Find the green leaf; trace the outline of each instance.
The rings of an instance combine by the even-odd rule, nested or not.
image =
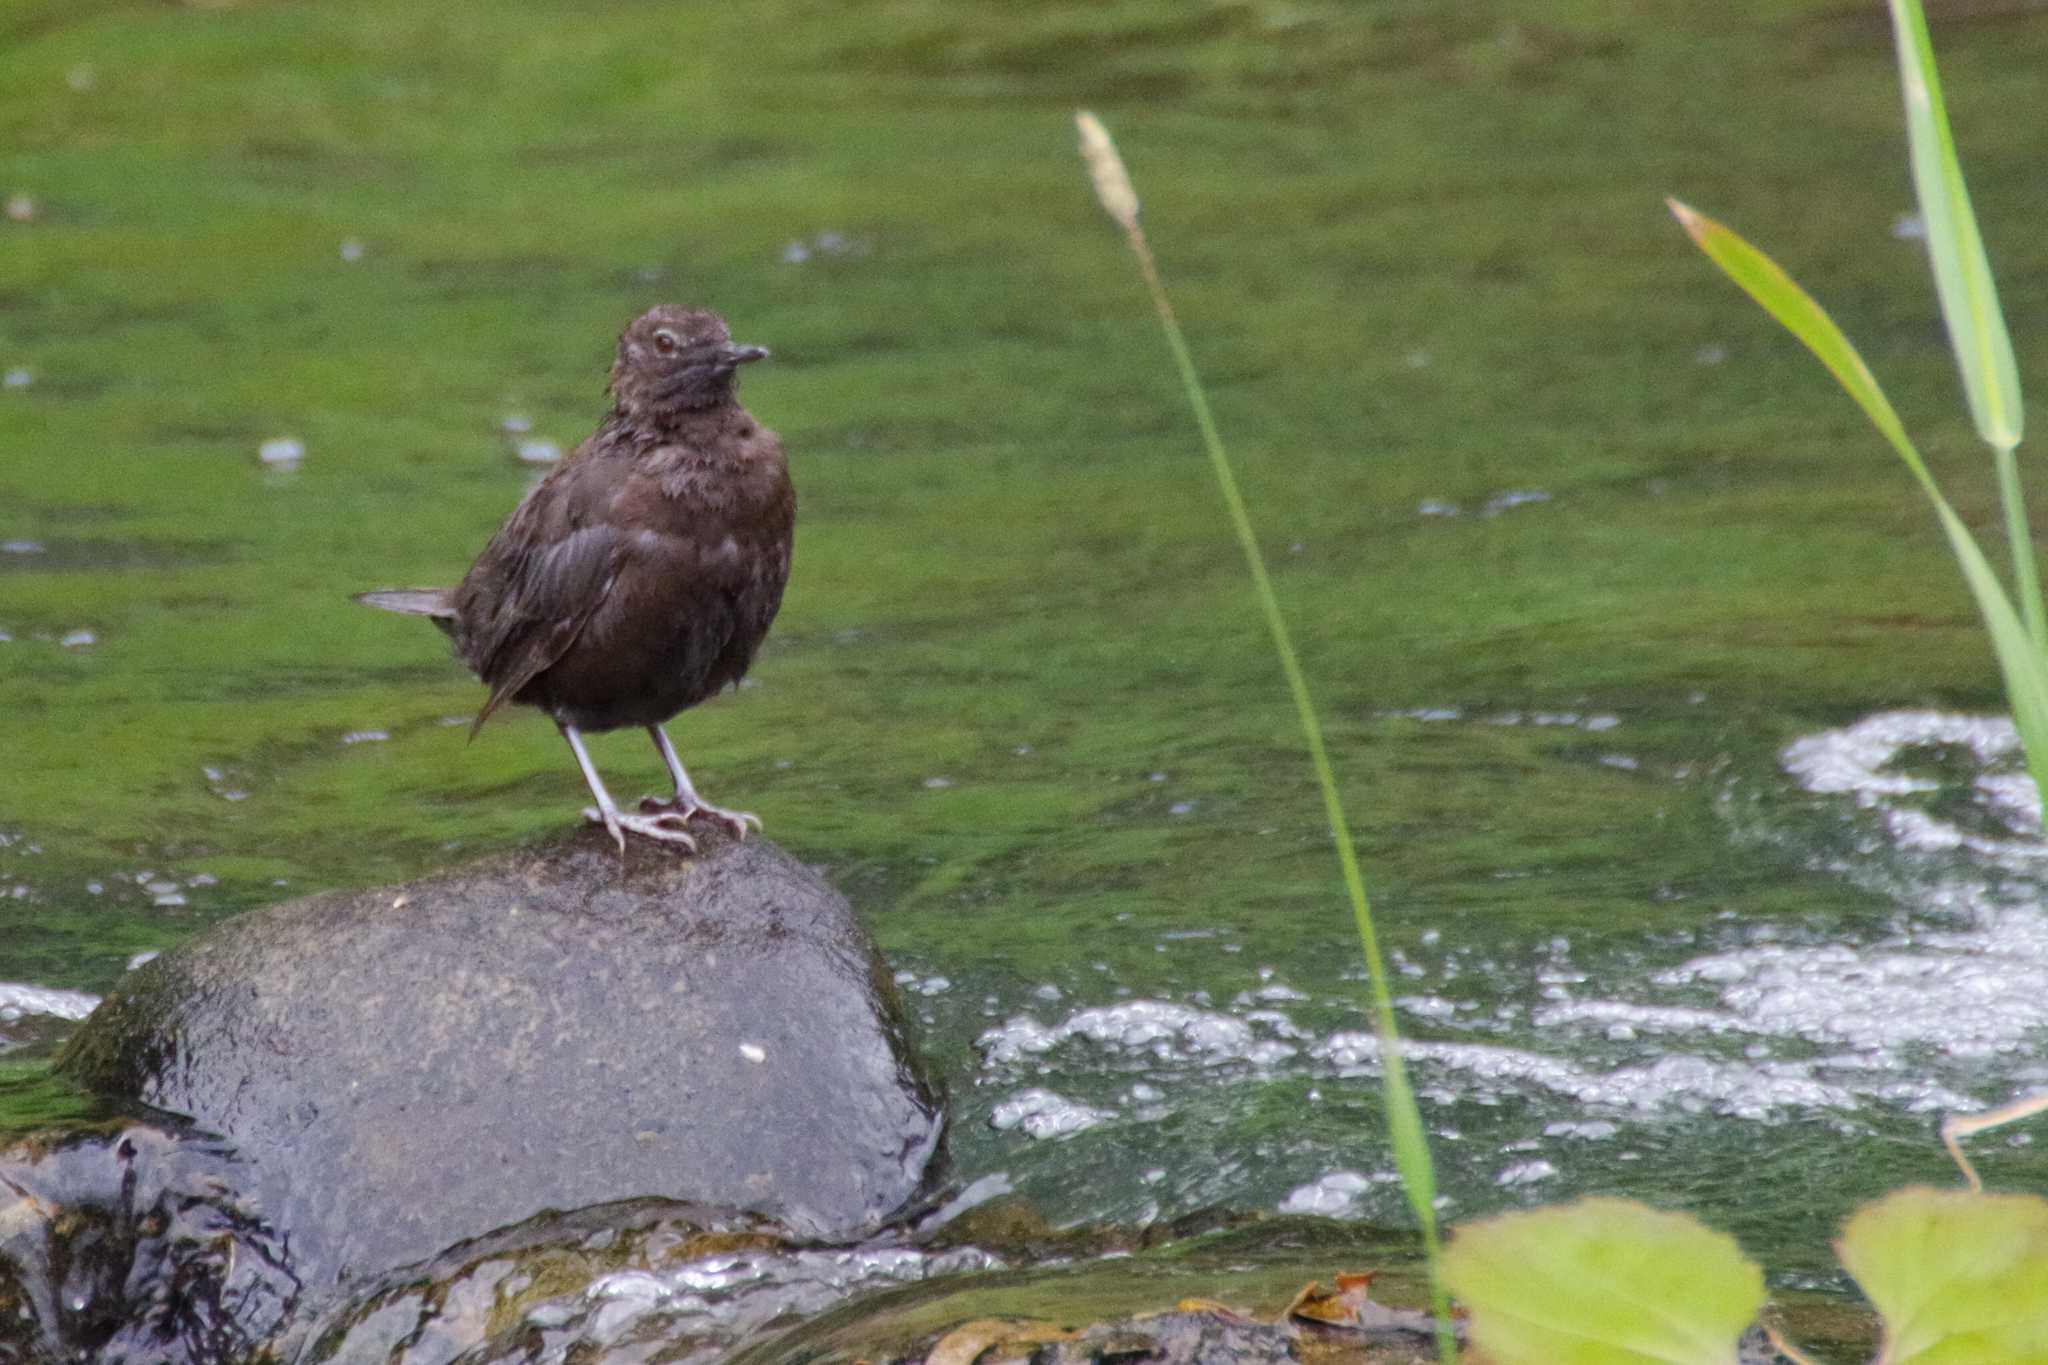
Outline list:
[[[1568,1205],[1515,1213],[1458,1228],[1444,1258],[1445,1281],[1471,1312],[1472,1343],[1499,1365],[1733,1365],[1739,1338],[1765,1301],[1762,1273],[1726,1235],[1712,1231],[1688,1216],[1612,1198],[1590,1198]]]
[[[1919,0],[1890,0],[1905,110],[1911,165],[1941,306],[1975,426],[1988,445],[2009,450],[2020,441],[2023,423],[2020,387],[2011,341],[2003,321],[1994,281],[1972,210],[1948,121],[1925,16]]]
[[[2048,1365],[2048,1201],[2035,1197],[1912,1188],[1898,1191],[1858,1211],[1837,1244],[1840,1258],[1886,1321],[1886,1342],[1880,1365]]]
[[[2041,790],[2048,793],[2048,662],[2034,646],[2011,601],[1974,537],[1946,500],[1867,365],[1833,320],[1771,259],[1728,228],[1675,200],[1668,200],[1672,212],[1703,252],[1823,362],[1899,455],[1935,507],[1938,520],[1985,620],[2033,777]]]
[[[1727,227],[1675,199],[1666,198],[1672,214],[1700,248],[1725,273],[1820,359],[1920,480],[1931,487],[1931,476],[1872,372],[1834,321],[1776,262]]]

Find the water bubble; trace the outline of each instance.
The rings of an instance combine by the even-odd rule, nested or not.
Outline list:
[[[1557,1168],[1547,1160],[1538,1159],[1509,1165],[1496,1176],[1496,1184],[1505,1187],[1530,1184],[1554,1178],[1558,1173]]]
[[[1485,506],[1486,515],[1491,516],[1519,507],[1543,503],[1553,500],[1549,492],[1539,489],[1518,489],[1500,492],[1489,498]]]
[[[1041,1139],[1071,1136],[1113,1117],[1108,1113],[1065,1098],[1047,1090],[1033,1088],[1019,1092],[998,1104],[990,1116],[990,1125],[999,1131],[1020,1127],[1030,1138]]]
[[[802,264],[816,257],[837,258],[858,257],[867,255],[871,249],[868,243],[833,229],[823,229],[809,239],[793,239],[785,244],[781,253],[781,261],[786,264]]]
[[[1619,1125],[1609,1121],[1601,1120],[1571,1121],[1552,1122],[1542,1130],[1545,1137],[1570,1137],[1585,1140],[1602,1140],[1615,1136],[1619,1131]]]
[[[1354,1212],[1358,1196],[1377,1184],[1387,1183],[1392,1177],[1385,1175],[1369,1175],[1349,1170],[1341,1170],[1324,1175],[1311,1183],[1295,1188],[1280,1202],[1280,1212],[1313,1214],[1328,1217],[1338,1217]]]

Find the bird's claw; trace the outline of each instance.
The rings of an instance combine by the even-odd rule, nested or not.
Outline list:
[[[762,823],[758,816],[750,812],[729,810],[710,805],[701,801],[683,802],[646,796],[639,803],[640,812],[661,819],[673,819],[686,824],[689,820],[704,819],[720,824],[738,841],[744,841],[749,831],[760,831]]]
[[[683,829],[687,818],[676,812],[631,814],[621,813],[607,819],[606,813],[594,807],[586,807],[582,813],[587,820],[604,825],[617,843],[623,857],[625,849],[625,834],[631,832],[656,842],[678,845],[690,853],[697,850],[696,840]]]

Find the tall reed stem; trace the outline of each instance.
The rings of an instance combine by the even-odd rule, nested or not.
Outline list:
[[[1386,971],[1379,948],[1364,880],[1316,709],[1244,501],[1181,328],[1138,217],[1138,198],[1107,130],[1091,113],[1077,113],[1082,153],[1105,209],[1123,230],[1158,315],[1214,473],[1293,701],[1321,792],[1370,981],[1390,1139],[1404,1190],[1418,1220],[1429,1266],[1441,1361],[1448,1365],[1457,1354],[1439,1268],[1441,1241],[1435,1211],[1434,1175],[1425,1132],[1406,1070]]]
[[[2037,653],[2048,653],[2048,616],[2044,616],[2043,600],[2038,570],[2013,446],[1994,445],[1994,461],[2006,522],[2006,532],[2014,569],[2014,594],[2020,605],[2024,622]]]

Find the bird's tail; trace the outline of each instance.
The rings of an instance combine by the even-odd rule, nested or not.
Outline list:
[[[455,616],[452,588],[427,588],[377,590],[353,595],[352,600],[376,608],[397,613],[428,617],[440,621],[452,621]]]

